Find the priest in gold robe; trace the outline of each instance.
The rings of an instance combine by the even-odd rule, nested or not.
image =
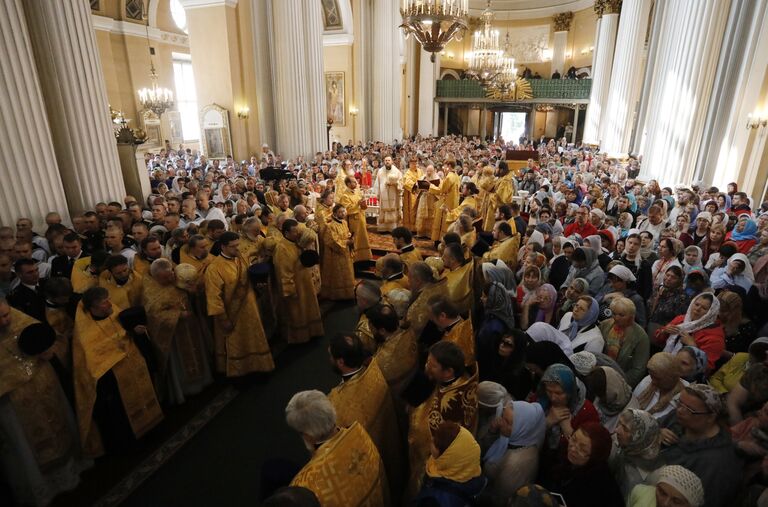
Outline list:
[[[519,248],[519,235],[512,235],[512,228],[508,222],[500,221],[494,224],[493,229],[493,234],[494,242],[490,250],[484,253],[482,258],[483,262],[492,262],[497,260],[501,260],[509,267],[514,270],[517,265]]]
[[[394,307],[388,303],[374,306],[368,313],[369,319],[369,326],[375,339],[379,346],[374,357],[381,371],[389,386],[394,399],[398,399],[410,378],[418,367],[417,338],[411,329],[400,329],[399,324],[399,319]]]
[[[190,310],[191,303],[187,292],[176,286],[176,276],[171,261],[162,258],[154,261],[144,282],[142,302],[147,314],[147,322],[148,334],[158,356],[159,372],[158,393],[171,404],[184,404],[185,397],[197,394],[213,381],[206,356],[206,349],[202,331]]]
[[[111,302],[121,311],[140,305],[141,299],[141,290],[142,280],[129,266],[129,262],[127,258],[119,254],[110,256],[105,262],[105,268],[100,275],[98,286],[108,290]]]
[[[300,434],[312,457],[293,479],[291,486],[305,487],[313,492],[323,507],[385,507],[398,504],[390,501],[384,465],[374,442],[360,423],[354,422],[348,427],[339,427],[334,406],[321,391],[301,391],[292,397],[286,408],[286,420],[288,425]]]
[[[329,350],[334,371],[341,376],[341,383],[332,389],[328,396],[336,411],[338,426],[346,427],[356,422],[362,425],[376,445],[384,464],[392,498],[400,498],[404,477],[402,473],[404,451],[393,403],[388,384],[375,359],[371,359],[357,335],[337,335],[330,339]]]
[[[474,276],[475,272],[474,267],[474,260],[470,255],[468,260],[466,250],[462,245],[455,243],[448,243],[443,250],[442,257],[443,263],[446,269],[445,277],[448,289],[448,296],[462,315],[471,315],[475,307]]]
[[[145,358],[118,319],[118,309],[113,306],[109,298],[109,292],[102,287],[94,287],[85,292],[77,311],[72,347],[76,410],[80,439],[88,456],[97,456],[105,452],[123,452],[163,419],[163,414],[157,399]],[[139,324],[131,331],[141,335],[147,329]]]
[[[503,205],[507,205],[512,203],[512,199],[517,191],[517,186],[514,174],[510,171],[506,162],[501,160],[496,170],[496,178],[493,183],[493,187],[489,191],[489,197],[483,223],[483,230],[487,231],[493,228],[497,208]]]
[[[273,259],[277,282],[278,306],[278,318],[279,326],[288,344],[297,343],[305,343],[314,337],[323,336],[324,332],[321,315],[310,268],[302,263],[301,256],[301,250],[297,244],[301,234],[298,222],[290,218],[282,223],[282,238],[278,238]]]
[[[390,253],[376,260],[376,267],[377,274],[382,278],[381,293],[385,299],[389,293],[394,290],[401,289],[410,290],[410,286],[408,278],[404,271],[405,266],[397,253]]]
[[[418,189],[418,199],[416,219],[416,236],[430,238],[432,231],[432,227],[436,211],[436,207],[438,200],[438,196],[425,189]],[[423,180],[430,182],[439,182],[439,178],[433,164],[429,164],[426,169]]]
[[[439,187],[434,185],[430,186],[429,193],[437,197],[437,201],[435,205],[435,214],[431,232],[431,239],[436,242],[441,240],[443,235],[446,233],[450,222],[448,219],[448,213],[459,205],[459,195],[460,177],[455,173],[456,162],[451,159],[444,161],[443,168],[445,176],[441,182]]]
[[[351,300],[354,296],[355,278],[351,250],[354,246],[354,242],[346,221],[347,213],[343,205],[337,203],[333,208],[332,220],[323,227],[323,255],[321,259],[321,277],[322,281],[320,295],[324,298],[331,300]]]
[[[0,448],[0,472],[6,479],[15,505],[48,505],[58,493],[76,488],[80,472],[91,465],[91,461],[83,458],[75,418],[55,371],[49,362],[53,355],[52,347],[56,339],[54,330],[45,324],[35,323],[27,326],[16,336],[0,343],[0,434],[4,443]],[[0,322],[9,313],[7,304],[0,303]]]
[[[76,261],[73,266],[72,272],[70,277],[74,292],[78,294],[82,294],[88,289],[99,285],[99,276],[103,268],[104,263],[108,257],[107,253],[103,251],[98,251],[93,253],[90,257],[82,257]]]
[[[423,178],[423,173],[418,166],[416,158],[412,158],[409,163],[409,167],[403,176],[403,183],[402,204],[403,208],[402,215],[402,226],[412,232],[416,232],[416,220],[418,200],[418,192],[417,181]]]
[[[413,237],[411,231],[403,227],[398,227],[392,231],[392,236],[395,247],[398,249],[400,258],[406,267],[404,271],[407,275],[408,270],[413,263],[423,261],[423,253],[413,244]]]
[[[40,322],[17,309],[10,306],[5,298],[0,298],[0,343],[18,336],[21,331],[28,326]]]
[[[425,327],[430,320],[429,302],[433,296],[447,293],[447,283],[445,278],[438,279],[430,266],[425,262],[416,262],[411,267],[409,273],[409,278],[410,288],[412,295],[412,302],[408,309],[403,325],[412,330],[415,336],[420,336]]]
[[[339,204],[343,205],[347,212],[347,220],[349,228],[354,240],[353,261],[356,262],[368,260],[372,258],[367,229],[365,213],[367,206],[365,199],[358,188],[357,180],[353,177],[348,176],[344,180],[345,184],[343,188],[338,190],[336,195]]]
[[[205,274],[205,287],[208,315],[214,318],[215,360],[216,370],[230,377],[240,376],[255,372],[268,372],[274,370],[274,363],[261,321],[255,294],[248,279],[246,262],[239,254],[239,237],[236,233],[226,232],[220,237],[221,255],[214,258]]]
[[[430,306],[431,320],[443,335],[441,340],[454,343],[460,347],[465,359],[465,365],[469,367],[475,364],[476,353],[475,350],[475,339],[471,320],[462,318],[456,305],[446,296],[437,296],[430,301]]]
[[[479,212],[480,204],[477,197],[478,192],[479,192],[475,184],[471,182],[468,182],[461,185],[460,194],[461,200],[457,207],[448,212],[446,220],[451,223],[457,220],[462,213],[466,213],[467,209],[471,210],[476,216]]]
[[[467,369],[465,358],[459,346],[449,341],[439,341],[430,348],[425,367],[425,374],[436,386],[428,399],[411,411],[408,440],[410,468],[410,478],[407,492],[409,497],[415,495],[420,489],[426,462],[430,454],[431,430],[435,430],[444,421],[454,422],[474,433],[476,427],[478,406],[476,397],[478,378],[476,369]]]
[[[361,340],[368,353],[372,354],[376,351],[377,345],[368,321],[367,312],[374,307],[382,302],[382,295],[380,287],[378,284],[370,280],[362,279],[355,287],[354,291],[355,301],[360,315],[357,323],[355,327],[355,333]]]

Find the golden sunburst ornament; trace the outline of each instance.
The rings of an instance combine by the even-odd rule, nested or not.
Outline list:
[[[506,85],[496,84],[488,89],[485,96],[495,100],[513,102],[514,101],[519,101],[533,98],[533,94],[531,85],[528,80],[518,76],[510,85]]]

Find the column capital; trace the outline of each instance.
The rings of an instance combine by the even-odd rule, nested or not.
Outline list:
[[[605,10],[605,8],[606,0],[596,0],[593,7],[596,14],[598,18],[602,17]]]
[[[570,26],[574,16],[572,11],[567,11],[569,12],[564,12],[553,15],[552,19],[555,32],[566,32],[570,30]]]
[[[604,0],[604,10],[603,14],[620,14],[622,5],[622,0]]]

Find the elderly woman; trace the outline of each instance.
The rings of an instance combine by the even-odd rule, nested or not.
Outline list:
[[[632,491],[627,502],[627,507],[660,507],[673,505],[677,507],[700,507],[704,505],[704,495],[702,482],[696,474],[678,464],[661,467],[656,475],[655,485],[638,484]]]
[[[609,366],[600,366],[592,369],[584,378],[584,383],[587,389],[587,399],[592,401],[600,416],[601,424],[607,429],[612,432],[615,428],[618,421],[618,416],[631,400],[632,389],[620,372]]]
[[[543,444],[546,433],[546,427],[544,410],[540,404],[521,401],[512,401],[507,403],[495,424],[494,430],[498,436],[496,440],[483,456],[483,470],[489,481],[487,493],[496,498],[511,498],[520,487],[535,481],[538,470],[539,452]]]
[[[651,357],[647,365],[649,375],[642,379],[635,388],[628,408],[637,408],[646,411],[658,420],[674,411],[673,401],[688,383],[680,378],[680,365],[674,355],[666,352],[659,352]]]
[[[571,261],[572,265],[563,287],[569,286],[572,281],[577,278],[584,278],[589,284],[589,294],[596,295],[603,286],[605,278],[605,274],[600,267],[599,261],[597,255],[594,250],[590,248],[578,247],[574,251],[571,257]]]
[[[710,278],[712,288],[717,289],[721,289],[730,286],[737,286],[742,288],[745,292],[749,292],[755,280],[751,264],[746,255],[742,253],[736,253],[729,257],[726,266],[717,267],[712,273]]]
[[[726,236],[726,240],[730,240],[735,242],[740,253],[744,254],[748,253],[753,246],[757,243],[758,233],[757,223],[748,216],[750,215],[742,214],[739,218],[735,228]]]
[[[759,242],[754,245],[750,250],[747,255],[748,258],[753,265],[762,257],[768,256],[768,228],[764,228],[760,233],[759,238]],[[768,217],[768,212],[767,214],[761,215],[762,216]]]
[[[710,227],[712,223],[712,214],[706,211],[702,211],[696,216],[695,223],[695,227],[692,233],[693,244],[699,244],[707,238],[709,233]]]
[[[580,296],[575,304],[572,311],[565,314],[561,320],[558,329],[571,339],[571,345],[574,352],[578,352],[582,350],[587,350],[593,352],[602,352],[605,344],[603,337],[597,325],[597,321],[599,314],[599,306],[596,300],[590,296]]]
[[[680,366],[680,374],[681,378],[691,383],[698,382],[704,382],[706,378],[707,364],[707,356],[705,352],[693,346],[685,346],[675,354]]]
[[[693,298],[685,315],[678,315],[667,325],[657,330],[655,336],[655,341],[659,346],[663,346],[664,351],[673,353],[688,345],[696,346],[707,354],[708,359],[707,372],[713,371],[715,364],[721,356],[725,348],[725,341],[724,332],[719,320],[720,301],[711,293],[703,293]]]
[[[613,449],[609,463],[612,472],[625,498],[629,496],[631,491],[636,485],[645,483],[649,474],[657,468],[659,464],[658,456],[660,449],[660,429],[657,420],[650,414],[642,410],[629,408],[620,413],[613,437]]]
[[[521,319],[520,328],[526,330],[532,324],[537,322],[552,323],[557,300],[557,291],[553,285],[547,283],[542,285],[536,289],[534,297],[525,298],[521,314]]]
[[[558,237],[553,240],[553,245],[559,244],[559,254],[552,258],[550,262],[549,281],[556,288],[562,287],[568,275],[571,265],[570,260],[575,249],[578,245],[574,240]]]
[[[613,316],[600,324],[599,328],[605,342],[604,353],[616,360],[626,375],[628,383],[634,388],[642,379],[645,375],[646,367],[650,353],[650,343],[645,330],[635,322],[635,304],[629,299],[621,297],[613,299],[610,305],[610,309]]]
[[[516,399],[522,399],[526,398],[535,385],[532,380],[531,373],[526,367],[526,348],[528,344],[528,336],[515,328],[499,335],[494,341],[482,344],[478,342],[478,358],[480,379],[486,381],[493,381],[503,386]]]
[[[750,344],[758,332],[756,325],[748,318],[744,315],[743,308],[743,299],[737,292],[730,290],[721,290],[717,297],[720,302],[720,310],[719,315],[725,336],[725,345],[726,351],[723,355],[728,359],[731,353],[746,352]]]
[[[565,291],[565,297],[559,310],[557,320],[559,321],[565,313],[570,312],[577,301],[579,297],[588,295],[589,284],[585,279],[577,278],[572,281]]]
[[[513,307],[511,298],[503,283],[494,280],[493,282],[486,284],[483,288],[480,300],[483,307],[483,318],[478,328],[476,336],[477,343],[479,348],[492,347],[499,337],[507,333],[516,327],[513,312]]]
[[[598,423],[590,422],[582,425],[569,440],[565,460],[561,460],[547,475],[544,485],[551,490],[561,493],[568,507],[624,507],[624,500],[620,490],[608,467],[608,460],[611,449],[611,440],[610,433]]]
[[[635,309],[635,320],[642,327],[646,327],[647,319],[646,303],[642,296],[639,295],[635,289],[636,278],[629,268],[625,266],[619,261],[612,261],[607,276],[607,284],[596,299],[600,302],[600,315],[599,320],[604,320],[611,317],[610,307],[611,301],[617,298],[622,297],[629,299],[634,303]]]

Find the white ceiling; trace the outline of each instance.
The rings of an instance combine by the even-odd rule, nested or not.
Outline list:
[[[594,0],[492,0],[491,5],[492,10],[497,13],[497,20],[502,19],[526,19],[548,17],[561,12],[582,10],[593,7]],[[487,0],[469,0],[470,10],[470,15],[477,16],[486,8]]]

